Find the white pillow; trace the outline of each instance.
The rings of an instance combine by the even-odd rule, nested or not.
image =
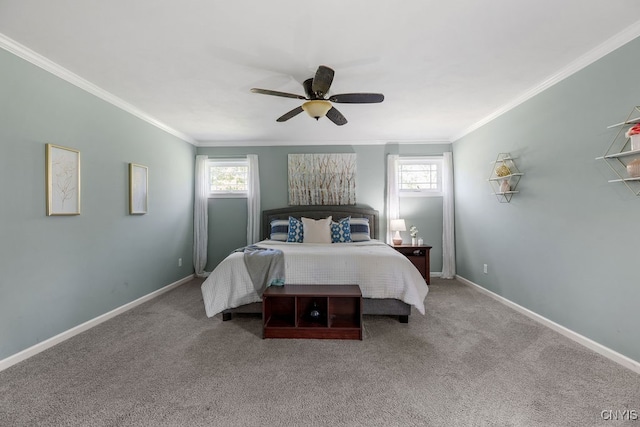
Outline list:
[[[303,243],[332,243],[331,234],[331,227],[332,217],[330,216],[327,218],[318,220],[302,217],[303,229]]]

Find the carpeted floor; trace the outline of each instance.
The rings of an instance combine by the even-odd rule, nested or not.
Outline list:
[[[426,301],[427,316],[413,313],[408,324],[400,324],[395,318],[366,316],[364,341],[304,340],[261,340],[261,318],[253,316],[236,316],[232,321],[223,323],[220,315],[208,320],[205,315],[197,279],[35,356],[0,373],[0,426],[13,426],[383,426],[551,426],[640,425],[640,421],[604,420],[601,412],[632,410],[640,414],[640,376],[548,329],[459,282],[434,279]]]

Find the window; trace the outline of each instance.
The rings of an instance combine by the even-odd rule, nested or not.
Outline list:
[[[248,175],[249,169],[248,160],[244,159],[209,159],[208,165],[210,197],[247,197],[248,183]]]
[[[401,197],[419,197],[442,196],[442,158],[438,157],[401,157],[398,161],[398,177],[399,193]]]

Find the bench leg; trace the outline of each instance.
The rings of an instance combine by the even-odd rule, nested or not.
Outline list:
[[[224,321],[228,321],[232,319],[232,313],[223,313],[223,315],[222,320]]]
[[[399,322],[402,323],[408,323],[409,317],[408,315],[399,315]]]

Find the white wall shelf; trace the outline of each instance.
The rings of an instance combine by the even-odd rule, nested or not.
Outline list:
[[[599,159],[612,159],[629,156],[640,155],[640,150],[626,150],[628,151],[624,151],[617,153],[610,154],[603,156],[596,158]]]
[[[495,177],[489,178],[489,181],[500,181],[504,179],[508,179],[512,177],[518,176],[522,176],[525,174],[521,173],[514,173],[500,177]]]
[[[491,171],[488,179],[494,194],[500,203],[509,203],[513,195],[519,193],[517,187],[521,178],[524,174],[518,170],[513,157],[508,153],[499,153],[495,161],[491,162]]]
[[[620,182],[627,182],[636,181],[640,181],[640,177],[635,177],[637,178],[628,178],[618,179],[608,180],[609,183]]]
[[[629,119],[624,122],[619,123],[611,125],[610,125],[606,128],[608,129],[620,126],[632,124],[636,124],[640,123],[640,117],[632,119]]]
[[[627,170],[627,165],[632,161],[636,159],[640,159],[640,149],[632,150],[631,147],[630,138],[625,135],[630,126],[640,123],[640,106],[635,106],[631,111],[625,121],[608,126],[607,128],[619,128],[613,140],[607,149],[603,156],[597,157],[596,160],[604,160],[617,177],[616,179],[607,180],[610,183],[617,183],[621,182],[638,197],[640,194],[640,177],[631,177]]]

